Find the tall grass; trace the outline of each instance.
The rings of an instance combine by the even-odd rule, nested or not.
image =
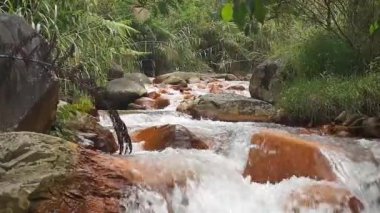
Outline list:
[[[360,77],[356,76],[341,78],[334,77],[314,79],[314,80],[299,79],[288,86],[288,88],[283,91],[282,96],[277,105],[285,111],[293,122],[299,124],[303,124],[311,122],[314,124],[319,124],[331,121],[343,111],[346,110],[353,112],[367,114],[365,115],[380,116],[380,73],[371,73]]]
[[[138,32],[130,26],[131,21],[127,19],[118,17],[111,17],[116,11],[114,4],[117,0],[108,1],[104,0],[64,0],[66,1],[54,0],[28,1],[29,0],[13,1],[7,0],[0,4],[3,12],[14,14],[24,17],[29,23],[48,39],[56,36],[58,40],[58,46],[61,51],[66,51],[72,44],[75,48],[75,52],[74,57],[69,60],[66,66],[70,67],[76,65],[81,64],[83,68],[82,72],[87,75],[90,75],[98,79],[99,83],[104,83],[106,71],[113,61],[127,67],[132,59],[139,54],[131,49],[131,34]]]

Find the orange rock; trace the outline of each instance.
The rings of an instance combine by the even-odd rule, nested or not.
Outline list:
[[[159,97],[155,99],[154,99],[147,97],[143,97],[138,99],[133,103],[135,104],[143,107],[147,109],[162,109],[170,105],[170,101],[167,99],[166,99]]]
[[[218,84],[210,84],[209,87],[209,92],[215,94],[219,94],[223,92],[221,88],[223,87],[222,85]]]
[[[147,97],[154,99],[156,99],[160,97],[162,95],[154,91],[149,93],[148,93]]]
[[[234,90],[243,91],[247,89],[243,86],[241,85],[233,85],[228,87],[227,86],[227,90]]]
[[[159,84],[163,82],[163,80],[158,78],[154,78],[152,82],[154,84]]]
[[[321,131],[326,134],[333,135],[340,137],[352,137],[354,136],[350,130],[350,128],[345,126],[340,125],[328,124],[330,125],[325,125],[321,127]]]
[[[308,186],[294,192],[290,196],[287,202],[286,207],[286,212],[292,213],[293,212],[300,212],[300,208],[304,209],[317,210],[320,205],[327,206],[334,212],[346,212],[347,210],[353,213],[360,213],[364,208],[362,202],[354,196],[351,192],[346,189],[342,188],[338,188],[330,185],[324,184],[315,184],[317,185]]]
[[[302,128],[299,130],[299,134],[303,134],[307,135],[316,134],[320,135],[321,133],[319,130],[313,129]]]
[[[156,102],[155,109],[162,109],[170,105],[170,101],[167,99],[161,98],[157,98],[155,104]]]
[[[321,148],[325,145],[297,138],[287,134],[271,132],[261,132],[253,136],[251,143],[256,146],[250,149],[247,165],[244,172],[244,176],[251,176],[252,181],[262,183],[270,182],[273,183],[277,183],[292,176],[313,178],[317,180],[325,180],[332,181],[336,180],[336,176],[331,167],[329,162],[322,153]]]
[[[141,130],[136,132],[132,134],[132,140],[135,142],[144,141],[143,148],[149,151],[163,150],[168,147],[177,148],[183,148],[188,149],[192,148],[197,149],[208,149],[209,147],[205,142],[198,138],[186,128],[180,125],[164,125],[162,126],[156,126]]]
[[[112,212],[128,212],[128,210],[122,208],[123,204],[122,199],[136,192],[135,187],[148,189],[160,193],[164,197],[170,194],[175,186],[184,187],[188,179],[196,179],[195,174],[185,168],[178,170],[172,170],[153,160],[142,161],[132,158],[122,158],[109,155],[104,155],[88,150],[80,150],[77,156],[72,156],[77,158],[76,165],[69,174],[61,175],[51,180],[47,180],[36,189],[30,196],[31,205],[30,212],[40,213],[60,211],[61,212],[95,213]],[[170,212],[170,206],[168,210]]]
[[[163,88],[159,89],[159,91],[158,92],[162,94],[168,94],[168,91],[165,89],[161,89]]]

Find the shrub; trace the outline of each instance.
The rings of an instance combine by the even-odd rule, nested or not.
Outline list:
[[[75,139],[75,133],[72,131],[67,127],[67,123],[74,119],[80,114],[86,113],[90,113],[94,108],[94,106],[90,98],[85,96],[82,96],[76,101],[72,104],[69,104],[59,107],[57,111],[57,115],[54,127],[50,134],[59,137],[63,138],[67,140],[72,141]]]
[[[297,40],[293,40],[293,44],[283,47],[282,52],[278,53],[279,57],[285,58],[288,64],[289,72],[292,72],[295,77],[310,79],[326,76],[335,76],[346,77],[359,74],[364,70],[359,57],[353,49],[348,45],[335,36],[329,34],[314,30],[312,35],[306,35],[304,39],[297,38]]]

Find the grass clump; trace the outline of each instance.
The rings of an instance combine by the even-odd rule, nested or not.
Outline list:
[[[357,55],[353,49],[340,39],[326,33],[317,33],[306,39],[300,46],[294,62],[294,68],[298,76],[310,79],[322,75],[328,75],[349,76],[358,73],[360,62]]]
[[[291,121],[297,124],[308,124],[306,123],[319,124],[329,122],[333,120],[338,114],[345,110],[353,112],[362,113],[367,115],[378,116],[380,111],[380,73],[373,73],[358,77],[350,77],[342,78],[336,77],[322,78],[310,80],[302,79],[297,80],[289,84],[287,88],[282,92],[282,96],[277,105],[281,108],[285,110]]]

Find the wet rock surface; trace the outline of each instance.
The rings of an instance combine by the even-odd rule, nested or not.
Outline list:
[[[194,100],[186,101],[182,102],[177,109],[178,111],[186,113],[197,119],[201,118],[205,118],[213,120],[227,121],[234,122],[245,122],[249,121],[254,122],[261,122],[270,121],[274,117],[276,113],[274,107],[270,104],[262,101],[249,98],[240,95],[232,94],[209,94],[198,97]]]
[[[207,149],[209,148],[208,144],[196,136],[185,127],[180,125],[164,125],[162,126],[156,126],[141,130],[136,132],[132,134],[132,138],[135,142],[139,142],[143,141],[143,149],[150,151],[159,151],[169,147],[173,148],[190,149],[194,148],[195,149]]]
[[[301,210],[306,211],[315,211],[325,206],[329,208],[328,212],[329,211],[336,212],[344,212],[359,213],[364,210],[364,206],[360,200],[355,197],[349,190],[335,186],[326,183],[324,184],[317,184],[306,187],[301,188],[293,192],[289,197],[286,206],[286,212],[300,212]]]
[[[170,101],[167,99],[160,97],[151,98],[149,97],[143,97],[138,99],[133,103],[136,105],[140,106],[141,109],[151,109],[149,110],[156,109],[163,109],[168,106],[170,105]]]
[[[248,160],[244,172],[244,176],[250,176],[254,182],[264,183],[269,182],[274,183],[278,183],[293,176],[300,177],[307,177],[318,180],[322,180],[335,181],[337,178],[335,173],[328,160],[323,154],[322,149],[328,149],[331,147],[326,147],[318,143],[297,138],[288,134],[283,134],[269,131],[267,132],[263,132],[253,135],[251,142],[253,147],[250,150]]]
[[[119,150],[119,146],[116,141],[114,136],[110,130],[104,127],[99,124],[96,118],[86,114],[78,114],[76,117],[67,123],[67,128],[73,131],[76,136],[76,141],[81,145],[86,148],[90,149],[97,150],[107,153],[114,153]]]

